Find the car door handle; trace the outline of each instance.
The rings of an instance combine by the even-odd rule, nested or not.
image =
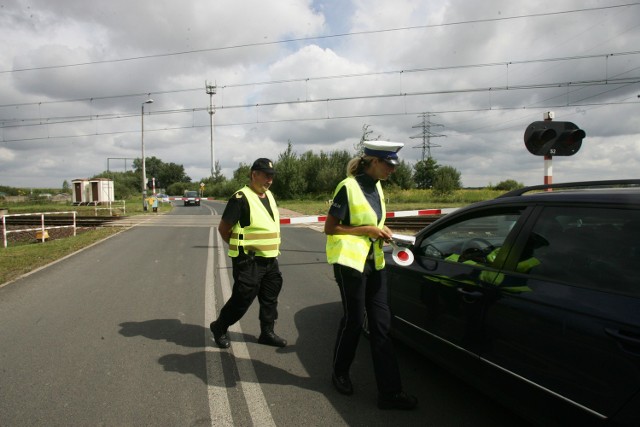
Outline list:
[[[480,299],[483,295],[483,293],[479,291],[469,291],[462,288],[457,288],[457,292],[463,294],[465,298],[476,299]]]
[[[640,355],[640,335],[625,331],[617,329],[608,328],[604,328],[604,331],[610,336],[618,341],[622,346],[625,351],[638,355]]]

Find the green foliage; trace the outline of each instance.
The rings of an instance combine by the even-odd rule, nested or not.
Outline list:
[[[307,184],[302,163],[292,149],[292,143],[289,141],[287,149],[279,156],[276,168],[277,174],[277,178],[274,182],[273,186],[273,190],[280,198],[287,199],[292,199],[300,197],[306,192]]]
[[[173,163],[166,163],[155,157],[145,157],[145,167],[146,175],[148,180],[154,178],[161,183],[162,188],[167,188],[172,184],[180,182],[185,183],[191,183],[191,178],[185,174],[184,166]],[[135,173],[139,176],[141,182],[142,170],[142,163],[140,157],[133,160],[133,166],[135,169]]]
[[[391,174],[388,180],[382,183],[387,187],[396,187],[402,189],[409,189],[414,187],[414,183],[412,175],[412,170],[410,166],[403,160],[402,160],[395,170],[393,174]]]
[[[438,168],[433,181],[433,189],[435,194],[444,195],[452,194],[450,193],[461,188],[460,172],[451,166],[443,166]]]
[[[454,191],[446,195],[437,194],[432,190],[411,189],[402,190],[390,188],[385,190],[386,206],[388,212],[436,208],[458,207],[467,205],[471,203],[492,199],[501,195],[504,192],[494,190],[484,189],[463,189]],[[319,215],[326,214],[329,208],[328,198],[317,198],[315,201],[307,198],[304,200],[278,200],[279,207],[289,209],[307,215]]]
[[[177,182],[170,185],[166,188],[167,193],[173,195],[177,195],[179,196],[184,194],[184,191],[194,189],[193,184],[189,183],[181,182]]]
[[[142,184],[142,179],[140,175],[132,171],[122,172],[107,172],[105,171],[91,178],[91,179],[98,178],[105,178],[113,180],[114,190],[114,200],[121,200],[129,198],[133,195],[137,194],[141,194]]]
[[[414,166],[414,172],[413,179],[417,188],[422,189],[428,189],[433,187],[435,179],[437,172],[440,167],[437,163],[436,160],[430,157],[425,160],[418,161]]]
[[[222,174],[220,165],[218,161],[215,162],[214,170],[214,174],[209,181],[213,184],[220,184],[225,182],[226,180],[225,176]]]
[[[49,241],[43,244],[34,244],[10,245],[6,248],[0,249],[0,284],[13,280],[26,273],[63,257],[104,238],[121,231],[121,228],[111,227],[106,227],[93,230],[85,231],[79,231],[78,235],[61,239],[57,239]]]
[[[516,181],[512,179],[510,179],[502,181],[495,186],[494,189],[504,191],[509,191],[521,188],[525,187],[524,186],[524,184]]]
[[[242,163],[240,163],[238,168],[234,171],[233,176],[233,180],[243,184],[244,185],[248,184],[250,181],[250,171],[251,165],[247,165]]]

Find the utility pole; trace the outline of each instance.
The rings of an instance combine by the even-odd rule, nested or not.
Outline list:
[[[438,124],[432,123],[430,118],[434,116],[434,114],[428,113],[423,113],[417,116],[422,118],[421,123],[411,127],[414,128],[421,128],[422,132],[416,135],[410,137],[411,139],[422,138],[422,144],[414,147],[415,148],[422,148],[422,162],[426,159],[431,158],[431,147],[441,147],[440,145],[432,144],[431,142],[431,138],[439,137],[443,137],[447,135],[445,135],[432,133],[431,128],[433,126],[443,126],[442,124]]]
[[[210,117],[210,126],[211,132],[210,136],[211,144],[211,174],[212,180],[215,174],[214,151],[214,125],[213,116],[215,113],[213,106],[212,98],[216,93],[217,88],[215,84],[213,85],[208,84],[206,80],[205,83],[206,92],[210,97],[210,105],[208,110]]]

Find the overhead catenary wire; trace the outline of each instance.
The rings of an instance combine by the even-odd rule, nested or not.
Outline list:
[[[54,65],[7,70],[0,70],[0,74],[14,73],[32,71],[75,67],[110,63],[114,63],[192,54],[199,53],[230,50],[243,48],[275,45],[280,44],[297,43],[307,41],[320,40],[356,36],[361,35],[380,34],[392,32],[434,28],[450,26],[498,22],[519,19],[544,17],[586,12],[594,12],[611,9],[636,6],[640,5],[640,1],[617,5],[613,5],[589,8],[575,9],[563,11],[553,11],[522,15],[518,15],[501,17],[459,21],[447,23],[421,25],[374,30],[370,30],[320,36],[313,36],[280,40],[268,42],[259,42],[242,44],[230,46],[208,48],[168,53],[144,55],[134,57],[93,61],[71,64]]]
[[[244,126],[258,124],[291,123],[298,122],[313,122],[331,120],[340,120],[362,118],[395,117],[418,114],[421,112],[417,110],[392,113],[341,115],[336,115],[329,117],[324,116],[312,118],[296,118],[269,120],[259,120],[236,122],[222,123],[215,126],[219,127]],[[568,105],[562,104],[547,105],[543,107],[529,107],[525,106],[507,107],[491,107],[443,110],[431,111],[435,114],[446,114],[467,113],[487,111],[495,112],[506,111],[531,111],[546,110],[555,108],[578,107],[596,107],[622,105],[638,105],[637,101],[625,101],[575,104]],[[132,133],[136,134],[141,132],[137,129],[135,130],[104,132],[98,132],[82,134],[35,137],[30,138],[10,139],[1,139],[4,143],[31,141],[101,136],[127,134]],[[145,129],[145,132],[171,131],[178,130],[202,128],[209,128],[209,124],[203,125],[197,125],[193,124],[189,126],[164,127],[153,129]]]
[[[465,69],[520,65],[590,59],[605,58],[617,56],[639,55],[640,50],[613,52],[584,55],[521,60],[503,61],[487,63],[468,64],[434,67],[424,67],[408,69],[379,71],[364,73],[355,73],[324,76],[309,76],[299,78],[252,82],[245,82],[233,84],[217,84],[217,87],[222,89],[252,86],[273,85],[280,84],[351,78],[369,77],[379,75],[402,74]],[[135,97],[148,97],[166,94],[192,92],[200,92],[202,88],[186,88],[160,91],[142,92],[105,96],[96,96],[63,100],[42,101],[4,104],[0,104],[0,108],[42,105],[61,103],[84,102]]]
[[[512,85],[479,88],[433,91],[423,91],[297,100],[290,100],[249,104],[219,105],[216,110],[248,108],[256,108],[311,103],[327,103],[354,100],[464,93],[541,89],[556,87],[576,87],[578,91],[586,87],[615,85],[616,87],[595,95],[590,95],[582,100],[591,99],[624,86],[638,84],[638,77],[629,77],[625,79],[607,78],[600,80],[573,82],[546,83],[516,86]],[[242,82],[219,86],[223,88],[280,84],[337,79],[367,77],[371,76],[490,67],[578,60],[629,55],[638,55],[640,51],[621,52],[548,58],[435,67],[423,67],[400,70],[385,70],[366,73],[358,73],[253,82]],[[29,118],[0,119],[3,128],[44,126],[91,121],[123,119],[131,117],[138,117],[137,113],[108,113],[104,114]],[[481,19],[451,23],[368,31],[329,36],[336,37],[363,34],[367,34],[470,23],[476,23],[590,11],[640,5],[640,2],[627,4],[585,9],[497,18],[493,19]],[[76,102],[92,102],[100,100],[157,95],[195,91],[200,92],[202,88],[193,88],[114,95],[107,96],[0,105],[0,107],[15,107]],[[256,121],[220,123],[221,126],[233,126],[245,124],[311,121],[324,119],[393,116],[420,113],[420,111],[407,111],[402,114],[395,113],[369,114],[346,116],[327,116],[320,117],[267,120],[256,115]],[[446,112],[515,110],[565,107],[569,105],[576,106],[622,105],[628,102],[596,102],[585,104],[580,104],[576,101],[569,104],[547,105],[539,107],[532,105],[524,105],[516,107],[490,108],[477,108],[433,111],[440,114]],[[160,115],[201,112],[206,111],[206,107],[153,111],[148,115]],[[182,129],[200,127],[194,126],[166,127],[155,131]],[[129,131],[119,131],[100,133],[96,132],[85,136],[126,133]],[[32,139],[1,139],[5,142],[23,141]],[[254,45],[290,42],[292,40],[283,40],[278,42],[260,43]],[[48,136],[41,139],[65,138],[65,136]],[[170,56],[173,54],[148,55],[148,57]],[[180,54],[200,52],[201,50],[175,53]],[[310,37],[296,40],[311,40],[316,38]],[[235,47],[224,47],[223,49],[230,49]],[[563,94],[548,98],[553,99]],[[628,69],[625,73],[633,71]],[[134,58],[143,59],[147,57]]]

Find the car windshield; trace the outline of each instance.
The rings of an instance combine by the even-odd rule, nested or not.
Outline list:
[[[198,195],[196,191],[189,191],[186,193],[186,197],[197,197]]]

